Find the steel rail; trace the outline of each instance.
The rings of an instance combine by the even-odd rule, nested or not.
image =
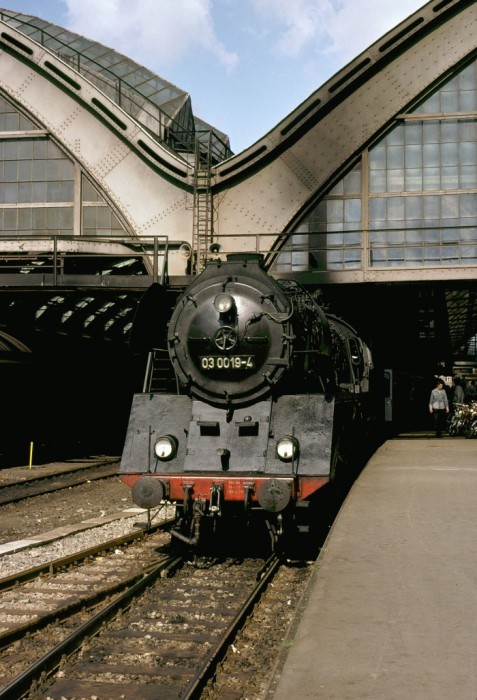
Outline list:
[[[236,615],[229,624],[227,628],[212,647],[200,668],[180,697],[180,700],[193,700],[199,697],[206,683],[212,674],[214,669],[224,654],[227,646],[230,640],[237,632],[242,625],[248,615],[250,610],[255,604],[281,564],[281,561],[274,553],[268,560],[257,575],[257,582],[244,604]]]
[[[0,484],[0,506],[3,506],[37,496],[52,493],[89,482],[113,477],[119,475],[119,468],[116,460],[116,466],[112,466],[108,464],[86,469],[81,469],[41,476],[30,479],[20,482]],[[14,489],[22,489],[22,493],[18,493],[10,497],[8,493]],[[47,482],[59,481],[57,480],[62,479],[64,483],[59,483],[52,489],[52,483]],[[88,473],[88,470],[96,469],[94,473]]]
[[[29,668],[0,690],[0,700],[21,700],[30,690],[33,684],[39,679],[43,680],[60,666],[61,661],[65,656],[69,656],[80,649],[85,639],[96,635],[102,626],[116,615],[119,610],[126,608],[130,605],[135,597],[141,595],[157,578],[182,565],[183,557],[168,556],[159,563],[126,591],[104,608],[33,664]]]
[[[24,623],[0,632],[0,650],[4,649],[14,642],[26,636],[26,634],[32,633],[44,628],[53,621],[68,618],[83,609],[93,608],[110,596],[114,595],[132,585],[154,567],[158,559],[147,564],[141,571],[137,571],[110,586],[106,586],[85,595],[73,602],[69,602],[52,610],[41,613]],[[122,544],[130,544],[136,540],[142,539],[146,536],[145,532],[138,531],[117,539],[114,545],[112,540],[106,543],[81,552],[81,560],[97,555]],[[51,563],[57,571],[62,568],[61,561],[65,567],[79,561],[78,555],[72,555]],[[164,522],[154,528],[155,530],[163,528]],[[36,572],[34,577],[40,575]],[[50,571],[49,567],[46,571]]]
[[[47,573],[53,574],[59,570],[66,567],[102,553],[116,547],[126,545],[143,538],[173,523],[175,519],[171,518],[160,522],[152,526],[148,529],[138,528],[127,534],[107,541],[103,543],[51,561],[39,565],[2,578],[0,578],[0,592],[2,592]],[[99,525],[93,525],[90,529],[96,529]],[[47,544],[51,544],[50,540]]]

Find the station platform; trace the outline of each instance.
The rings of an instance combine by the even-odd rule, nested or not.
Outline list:
[[[477,700],[477,440],[445,437],[429,439],[395,439],[385,442],[372,457],[350,491],[333,525],[315,566],[311,582],[302,600],[299,620],[284,644],[284,651],[277,663],[275,679],[267,695],[275,700],[306,699],[345,700]]]

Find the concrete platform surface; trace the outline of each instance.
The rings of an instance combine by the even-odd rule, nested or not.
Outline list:
[[[284,661],[278,663],[275,681],[268,695],[275,700],[306,699],[345,700],[477,700],[477,440],[432,438],[425,440],[395,439],[382,445],[368,463],[344,503],[317,561],[311,583],[302,602],[302,617],[285,644]]]

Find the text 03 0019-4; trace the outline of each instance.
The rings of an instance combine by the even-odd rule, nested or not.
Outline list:
[[[250,355],[214,356],[208,355],[210,356],[201,356],[199,359],[202,370],[251,370],[255,368],[254,358]]]

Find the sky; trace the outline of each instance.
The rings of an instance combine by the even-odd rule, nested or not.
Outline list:
[[[194,115],[228,135],[232,150],[237,154],[267,133],[339,70],[403,20],[426,4],[423,0],[0,0],[0,7],[37,16],[101,43],[129,57],[189,94]]]

